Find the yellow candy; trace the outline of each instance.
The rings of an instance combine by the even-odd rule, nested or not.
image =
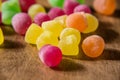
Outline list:
[[[61,32],[60,37],[60,39],[62,39],[70,35],[75,35],[77,39],[77,44],[79,44],[81,40],[81,36],[79,31],[77,29],[71,28],[66,28]]]
[[[48,31],[44,31],[37,39],[36,43],[37,45],[38,50],[43,46],[47,44],[50,44],[56,46],[58,45],[58,39],[52,32]]]
[[[60,23],[60,22],[53,20],[51,21],[43,22],[42,25],[43,30],[53,32],[55,36],[56,35],[58,37],[63,29],[63,27]]]
[[[34,23],[32,24],[31,24],[26,33],[25,37],[25,41],[28,43],[32,44],[36,44],[36,41],[37,39],[43,31],[41,27]]]
[[[4,40],[3,32],[2,31],[0,27],[0,45],[3,44]]]
[[[77,39],[75,35],[72,35],[68,36],[59,41],[58,47],[62,50],[63,55],[74,56],[72,55],[76,56],[74,55],[78,55],[79,51],[79,48],[77,43]]]
[[[28,13],[32,19],[39,13],[41,12],[45,13],[46,12],[44,8],[44,7],[39,4],[35,4],[33,5],[29,8]]]
[[[94,32],[98,27],[98,23],[99,25],[97,18],[94,16],[90,14],[86,13],[85,15],[87,20],[88,25],[87,29],[82,33],[87,33]]]
[[[66,28],[66,21],[67,15],[62,15],[64,16],[57,17],[53,20],[55,20],[59,21],[63,26],[63,28]]]

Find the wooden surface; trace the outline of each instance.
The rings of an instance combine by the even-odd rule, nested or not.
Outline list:
[[[103,37],[106,43],[105,49],[102,55],[99,57],[95,59],[91,59],[87,57],[80,51],[80,53],[78,56],[74,57],[63,57],[63,59],[61,63],[58,67],[54,68],[50,68],[42,64],[38,57],[38,51],[36,47],[36,46],[25,43],[24,38],[25,37],[15,34],[13,31],[9,26],[7,27],[6,27],[3,25],[0,26],[3,28],[5,37],[5,41],[3,45],[0,46],[0,80],[120,80],[120,10],[116,10],[115,14],[111,16],[105,16],[95,13],[94,14],[99,20],[100,25],[99,26],[98,30],[96,32],[89,34],[86,35],[82,34],[83,39],[84,38],[89,35],[96,34],[97,34]]]

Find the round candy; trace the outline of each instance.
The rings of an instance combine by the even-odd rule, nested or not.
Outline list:
[[[56,18],[57,17],[65,14],[63,10],[57,7],[53,7],[55,8],[51,8],[51,9],[48,13],[49,17],[52,19]]]
[[[50,17],[45,13],[38,13],[34,18],[34,23],[35,23],[41,26],[42,23],[46,21],[49,21],[50,19]]]
[[[29,26],[31,25],[32,21],[28,14],[26,13],[19,13],[15,15],[12,20],[12,24],[14,29],[16,33],[23,35],[25,34]]]
[[[39,36],[40,36],[43,31],[41,27],[34,23],[32,23],[29,28],[28,28],[26,33],[25,36],[25,41],[28,43],[32,44],[36,44],[36,41]]]
[[[4,40],[3,32],[2,31],[0,27],[0,45],[3,44]]]
[[[86,5],[79,5],[74,8],[74,12],[80,12],[91,13],[91,9]]]
[[[95,10],[99,13],[106,15],[110,15],[113,14],[116,8],[116,0],[94,0],[94,1],[93,5]]]
[[[83,51],[86,55],[90,57],[95,58],[101,55],[103,51],[105,46],[105,42],[104,42],[103,38],[97,35],[93,35],[91,36],[90,36],[85,39],[84,40],[82,43],[82,47]]]
[[[33,5],[29,8],[28,13],[33,20],[34,18],[37,14],[41,12],[45,13],[46,12],[44,7],[39,4],[35,4]]]
[[[62,60],[62,53],[60,49],[58,47],[50,45],[46,45],[42,47],[39,52],[39,57],[42,62],[46,65],[50,67],[54,67],[59,65]]]
[[[87,20],[88,26],[83,33],[88,33],[93,32],[98,28],[99,22],[98,24],[98,19],[94,16],[90,14],[86,13],[85,15]]]
[[[51,6],[55,7],[59,7],[62,8],[64,3],[64,0],[48,0]]]
[[[77,13],[74,13],[68,16],[66,20],[66,23],[67,27],[72,28],[74,28],[80,31],[81,32],[83,32],[87,27],[87,21],[85,17],[83,16],[85,15],[79,12],[75,12]]]
[[[64,7],[65,8],[63,8],[66,14],[68,15],[73,13],[74,12],[74,8],[80,4],[76,1],[74,0],[65,0]]]
[[[21,9],[23,12],[27,12],[30,6],[36,3],[36,0],[19,0],[19,2]]]

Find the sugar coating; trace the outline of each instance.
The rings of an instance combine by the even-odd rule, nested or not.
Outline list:
[[[28,13],[33,20],[34,18],[37,14],[42,12],[45,13],[46,13],[45,9],[42,5],[38,4],[35,4],[31,6],[30,7],[28,10]]]
[[[93,36],[89,36],[83,40],[82,45],[82,49],[86,56],[87,55],[89,57],[95,58],[101,55],[103,51],[105,46],[105,42],[104,42],[103,38],[97,35],[91,35]]]
[[[32,44],[36,44],[36,41],[39,36],[40,36],[43,31],[41,27],[34,23],[32,23],[29,28],[28,28],[26,33],[25,36],[25,41],[28,43]]]

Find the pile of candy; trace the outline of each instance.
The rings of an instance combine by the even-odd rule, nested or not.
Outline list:
[[[83,40],[82,44],[80,44],[81,40],[81,33],[85,34],[90,33],[96,31],[99,25],[99,23],[97,19],[94,15],[91,14],[91,10],[88,5],[83,4],[85,0],[49,0],[49,3],[53,6],[47,14],[45,8],[41,5],[36,3],[35,0],[10,0],[3,3],[2,4],[2,23],[6,25],[12,25],[15,32],[21,35],[25,35],[25,42],[36,45],[39,51],[39,56],[42,62],[46,65],[50,67],[52,67],[56,66],[60,63],[62,59],[62,55],[71,56],[75,56],[79,54],[79,43],[82,47],[83,52],[89,57],[94,58],[95,58],[101,55],[104,49],[105,43],[102,37],[101,37],[97,35],[93,35],[89,36]],[[111,4],[111,2],[115,3],[113,2],[116,0],[99,0],[101,4],[99,4],[98,0],[94,0],[94,7],[97,12],[104,14],[109,15],[113,13],[115,9],[115,4]],[[4,38],[1,28],[0,30],[0,44],[2,44],[4,40]],[[102,3],[107,4],[104,8],[100,9],[100,6],[104,4]],[[112,5],[113,8],[109,10],[107,9]]]

